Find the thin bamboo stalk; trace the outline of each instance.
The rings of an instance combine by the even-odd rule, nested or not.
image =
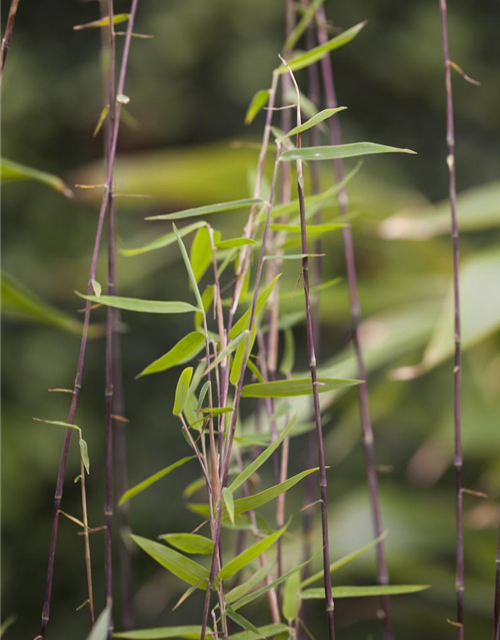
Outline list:
[[[10,5],[5,32],[2,40],[0,54],[0,84],[1,84],[7,56],[13,31],[15,19],[19,3],[20,0],[12,0]]]
[[[493,640],[499,640],[500,636],[500,523],[499,526],[499,533],[496,557],[495,587],[493,624]]]

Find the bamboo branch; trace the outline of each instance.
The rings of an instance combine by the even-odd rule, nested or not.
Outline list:
[[[499,533],[496,557],[495,586],[494,606],[493,627],[493,640],[499,640],[500,636],[500,523],[499,525]]]
[[[457,640],[463,640],[464,636],[464,554],[463,531],[462,454],[461,419],[461,326],[459,272],[460,267],[459,248],[459,233],[456,206],[455,146],[453,104],[447,23],[447,7],[446,0],[439,0],[443,57],[445,77],[447,146],[447,164],[449,172],[449,191],[453,261],[454,333],[455,350],[454,359],[454,458],[456,493],[456,578]]]
[[[16,15],[19,3],[20,0],[11,0],[5,33],[1,43],[0,58],[0,84],[1,84],[7,56],[9,49]]]
[[[364,446],[374,536],[379,539],[383,530],[380,509],[380,504],[374,447],[374,438],[370,415],[367,377],[363,352],[359,336],[359,327],[361,318],[354,247],[350,224],[346,224],[342,231],[345,261],[349,293],[352,325],[352,340],[357,366],[357,377],[365,383],[358,386],[358,394]],[[337,108],[337,102],[333,72],[330,55],[322,57],[321,66],[327,108]],[[376,546],[377,580],[380,585],[387,585],[389,581],[383,540]],[[381,600],[383,615],[384,640],[394,640],[389,598],[385,595]],[[320,7],[317,14],[318,36],[320,44],[324,44],[328,39],[324,9]],[[337,115],[330,119],[331,144],[338,145],[341,141],[340,128]],[[348,213],[348,200],[346,188],[342,186],[337,195],[341,215],[347,219]],[[341,183],[345,177],[342,159],[334,160],[334,170],[337,183]]]
[[[59,511],[63,493],[64,478],[72,429],[68,427],[65,437],[57,479],[54,501],[54,513],[49,553],[44,602],[42,609],[40,637],[44,639],[50,615],[51,598],[57,540],[59,520]],[[100,245],[108,203],[116,152],[119,128],[121,105],[120,101],[114,101],[115,116],[112,130],[108,163],[103,196],[101,202],[87,285],[87,294],[92,295],[94,282]],[[92,303],[87,301],[85,307],[82,335],[72,399],[67,422],[73,424],[81,388],[88,337],[88,333]],[[132,0],[132,4],[127,28],[121,66],[117,95],[122,94],[124,90],[131,38],[138,0]]]

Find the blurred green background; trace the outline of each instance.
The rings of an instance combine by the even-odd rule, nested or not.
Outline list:
[[[368,321],[363,330],[371,369],[370,390],[378,462],[391,468],[379,478],[390,571],[393,582],[432,584],[433,588],[423,594],[392,599],[398,639],[453,639],[455,632],[445,621],[454,618],[454,486],[452,470],[452,366],[449,358],[420,378],[397,382],[388,373],[395,368],[419,362],[440,316],[450,277],[451,255],[448,236],[431,233],[424,241],[388,237],[395,227],[380,226],[381,221],[402,210],[415,212],[412,222],[428,213],[427,204],[447,197],[443,75],[437,0],[326,2],[326,10],[335,27],[346,28],[367,18],[368,25],[354,42],[333,54],[339,102],[350,109],[341,115],[344,142],[365,140],[414,149],[418,156],[368,158],[350,187],[362,307]],[[258,153],[248,142],[259,140],[263,115],[248,129],[243,124],[246,107],[256,90],[267,87],[284,38],[284,1],[259,0],[151,0],[140,2],[135,31],[155,36],[152,40],[133,39],[126,89],[135,126],[122,125],[119,144],[118,191],[151,195],[150,199],[118,200],[120,247],[135,247],[169,230],[165,224],[144,222],[146,215],[246,196]],[[478,267],[463,302],[474,336],[464,358],[464,486],[488,493],[488,500],[466,496],[466,636],[479,640],[490,636],[500,484],[498,376],[498,254],[491,250],[498,240],[500,162],[498,4],[490,0],[479,3],[460,1],[449,3],[450,57],[483,84],[479,89],[454,76],[459,191],[484,186],[469,196],[469,223],[462,240],[462,258]],[[55,481],[63,437],[60,430],[31,422],[32,416],[66,420],[69,395],[47,393],[47,388],[72,386],[79,345],[78,335],[41,323],[19,322],[4,301],[2,381],[2,619],[13,613],[19,618],[6,637],[22,639],[36,636],[43,596]],[[28,3],[21,0],[2,88],[2,156],[62,176],[68,184],[102,182],[102,139],[91,135],[102,108],[98,30],[75,32],[72,27],[98,18],[97,2]],[[80,191],[72,201],[37,183],[6,184],[2,194],[2,268],[33,292],[75,318],[81,303],[71,292],[85,288],[97,216],[98,193]],[[177,370],[135,381],[134,376],[182,337],[186,330],[184,319],[131,315],[124,316],[123,355],[130,479],[133,484],[188,453],[171,409]],[[348,393],[324,411],[330,487],[331,546],[335,558],[372,539],[355,391]],[[74,611],[85,598],[83,543],[74,524],[61,519],[49,638],[86,638],[87,614]],[[91,525],[101,524],[104,474],[104,342],[98,339],[90,343],[77,419],[88,440],[92,467],[88,485]],[[203,597],[195,595],[173,615],[170,610],[184,588],[143,554],[133,555],[137,627],[195,623],[200,617]],[[180,499],[181,489],[198,475],[193,463],[130,503],[133,531],[152,538],[162,533],[192,530],[199,522]],[[123,295],[161,299],[188,299],[187,282],[177,249],[170,248],[138,257],[118,259],[118,278]],[[320,364],[328,368],[336,356],[344,362],[350,333],[347,292],[344,282],[322,295]],[[339,638],[382,638],[374,601],[345,599],[336,605]],[[374,559],[369,553],[334,576],[337,584],[374,584]],[[71,451],[62,509],[77,516],[81,512],[79,488],[72,483],[79,467],[76,446]],[[332,235],[323,264],[326,279],[344,275],[340,236]],[[92,536],[97,608],[102,608],[102,536]],[[219,219],[225,238],[238,235],[246,215],[237,213]],[[304,435],[291,443],[291,471],[303,468]],[[305,368],[305,328],[294,330],[299,347],[297,369]],[[321,640],[322,614],[319,603],[311,609],[311,627]],[[301,528],[297,516],[286,552],[292,562]],[[265,599],[248,616],[262,624],[268,620]],[[293,261],[284,267],[284,282],[294,285],[299,267]],[[301,507],[300,485],[287,498],[289,514]],[[332,181],[329,166],[321,173],[325,189]],[[115,12],[128,12],[128,3],[116,1]],[[105,260],[99,266],[98,281],[105,283]],[[286,305],[300,309],[301,295]],[[297,76],[306,90],[306,75]]]

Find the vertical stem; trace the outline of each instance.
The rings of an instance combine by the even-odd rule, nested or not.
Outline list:
[[[358,394],[364,446],[374,536],[379,537],[382,533],[379,492],[374,449],[374,439],[369,407],[368,386],[364,358],[359,336],[359,329],[361,313],[359,300],[354,246],[350,224],[346,224],[342,231],[346,271],[349,291],[352,326],[352,339],[357,365],[357,377],[365,383],[358,386]],[[321,65],[327,108],[337,108],[337,102],[331,58],[327,55],[321,61]],[[389,580],[383,540],[376,546],[377,580],[380,585],[387,585]],[[390,606],[390,599],[385,596],[381,598],[384,634],[385,640],[394,640]],[[317,14],[319,44],[325,43],[328,38],[324,11],[321,7]],[[331,141],[334,146],[340,144],[341,138],[338,118],[334,115],[330,120]],[[346,190],[343,186],[338,193],[338,202],[341,215],[348,218],[348,199]],[[339,159],[334,161],[334,170],[337,182],[342,182],[344,175],[343,161]]]
[[[11,3],[8,16],[7,23],[3,39],[2,40],[0,54],[0,83],[1,83],[5,66],[11,38],[14,26],[15,19],[19,3],[19,0],[11,0]]]
[[[86,574],[87,578],[88,602],[90,624],[92,628],[95,620],[94,607],[91,561],[90,544],[88,518],[86,490],[86,472],[83,458],[80,450],[80,476],[82,508],[82,519],[84,526],[83,533],[84,537],[85,557]],[[81,431],[79,434],[81,441]]]
[[[493,640],[499,640],[500,636],[500,523],[499,525],[499,534],[496,557],[495,587],[494,606],[493,631]]]
[[[449,171],[449,191],[453,261],[454,332],[455,351],[454,360],[454,458],[456,493],[456,595],[457,617],[457,640],[464,640],[464,558],[463,535],[462,453],[461,430],[461,327],[460,304],[459,271],[460,266],[459,251],[459,233],[456,208],[455,146],[453,106],[447,24],[447,9],[446,0],[439,0],[440,9],[443,56],[445,76],[447,147],[448,147],[447,164]]]
[[[297,160],[296,166],[297,170],[297,183],[301,229],[301,240],[303,257],[302,264],[302,270],[306,312],[307,350],[313,391],[314,411],[318,456],[320,471],[321,520],[322,526],[324,581],[327,619],[329,640],[335,640],[334,613],[334,604],[331,585],[328,520],[327,507],[327,480],[323,436],[319,398],[314,341],[314,334],[309,287],[309,267],[305,207],[304,183],[301,159]],[[297,86],[297,126],[301,125],[300,96]],[[301,148],[301,137],[298,133],[296,147]]]
[[[42,610],[40,636],[44,639],[49,620],[59,519],[59,512],[63,493],[64,479],[71,436],[73,429],[68,428],[66,432],[56,484],[54,503],[54,513],[49,553],[44,602]],[[121,105],[117,100],[114,105],[110,105],[110,111],[115,108],[115,118],[113,123],[106,179],[103,196],[101,202],[87,286],[87,292],[90,296],[94,290],[92,282],[95,278],[99,250],[108,202],[118,138]],[[88,337],[88,332],[92,302],[86,301],[82,336],[72,399],[67,422],[73,425],[82,383],[83,373]],[[125,83],[132,30],[137,9],[138,0],[132,0],[130,15],[128,22],[117,94],[123,93]]]

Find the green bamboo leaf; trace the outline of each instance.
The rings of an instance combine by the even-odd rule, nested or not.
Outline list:
[[[275,562],[270,563],[272,564],[267,564],[251,574],[248,580],[242,581],[243,582],[226,593],[226,603],[230,605],[241,599],[268,576],[274,568]]]
[[[217,416],[233,412],[235,408],[231,407],[217,407],[215,408],[207,408],[201,409],[202,413],[206,414],[210,414],[214,416]]]
[[[245,118],[245,124],[247,125],[251,124],[256,116],[260,111],[268,102],[270,93],[269,90],[259,90],[254,96],[248,108]]]
[[[86,295],[76,292],[79,297],[100,304],[123,310],[146,313],[165,314],[175,314],[193,312],[200,310],[187,302],[146,300],[133,298],[127,298],[116,296],[100,296]]]
[[[201,626],[193,626],[164,627],[153,629],[135,630],[116,633],[113,633],[113,638],[120,638],[124,640],[155,640],[176,639],[199,640],[201,634],[202,628]],[[210,630],[208,630],[209,634],[210,636]]]
[[[222,491],[222,495],[224,502],[225,508],[230,520],[233,525],[235,524],[234,499],[232,491],[226,487]]]
[[[188,367],[183,370],[180,376],[176,387],[173,411],[173,415],[179,416],[184,409],[188,397],[189,387],[193,373],[193,367]]]
[[[244,330],[244,331],[231,340],[225,348],[221,351],[218,354],[212,361],[209,367],[206,369],[205,374],[207,374],[215,368],[221,362],[225,359],[238,348],[240,344],[244,343],[244,342],[249,334],[249,330]],[[231,338],[231,332],[230,335]]]
[[[255,383],[243,386],[241,397],[249,397],[260,398],[271,397],[275,398],[308,395],[312,395],[313,389],[311,377],[286,380],[280,380],[263,383]],[[355,385],[361,384],[362,381],[351,379],[318,378],[317,391],[322,393]]]
[[[280,161],[294,161],[298,160],[309,161],[318,161],[338,159],[385,153],[400,153],[413,154],[417,153],[409,149],[392,147],[375,143],[365,142],[326,146],[304,147],[283,152],[280,157]]]
[[[291,328],[285,328],[284,333],[285,341],[283,357],[280,366],[280,372],[284,375],[291,375],[294,366],[295,360],[295,348],[294,337],[293,332]]]
[[[332,39],[326,43],[311,49],[305,53],[299,55],[288,62],[288,66],[283,64],[274,71],[280,74],[288,72],[288,70],[295,71],[302,69],[320,60],[328,53],[348,43],[354,39],[365,25],[367,22],[362,22],[347,30]]]
[[[252,631],[245,631],[235,634],[230,635],[229,638],[231,640],[260,640],[260,638],[271,638],[277,634],[287,630],[288,628],[287,626],[281,623],[277,623],[268,625],[257,628],[257,633]]]
[[[23,181],[36,181],[48,186],[69,198],[73,197],[73,192],[64,182],[61,178],[52,174],[32,168],[4,158],[0,158],[0,182],[5,183]]]
[[[109,113],[110,108],[108,103],[102,110],[99,118],[93,133],[93,137],[96,137],[103,125]]]
[[[228,606],[227,609],[227,615],[237,624],[246,631],[260,638],[265,638],[265,636],[261,635],[259,629],[248,620],[239,614],[235,612],[232,608]]]
[[[88,446],[86,441],[81,438],[80,437],[79,442],[81,457],[87,474],[90,474],[90,461],[88,451]]]
[[[283,47],[283,53],[293,49],[311,22],[311,21],[315,19],[319,7],[323,4],[324,0],[313,0],[304,11],[301,18],[296,25],[288,37]]]
[[[185,336],[173,347],[165,354],[146,367],[141,373],[136,376],[137,378],[154,373],[162,372],[180,364],[184,364],[196,356],[202,349],[205,343],[205,339],[202,333],[195,331]]]
[[[291,419],[286,427],[275,441],[269,446],[251,463],[237,476],[229,486],[230,491],[234,493],[242,485],[266,462],[279,447],[283,441],[290,433],[296,424],[297,418],[297,413]]]
[[[77,431],[81,433],[81,431],[80,427],[72,423],[54,420],[50,420],[37,418],[33,418],[33,420],[46,424],[47,424],[64,427],[65,428],[69,428]]]
[[[247,362],[247,366],[257,379],[260,382],[264,382],[264,379],[261,373],[258,368],[252,360],[252,358],[249,358]]]
[[[285,481],[253,495],[235,500],[235,515],[240,515],[249,511],[254,510],[276,498],[294,486],[304,478],[318,470],[318,468],[312,468],[314,469],[309,469],[293,476]]]
[[[137,495],[176,469],[194,458],[194,455],[189,457],[185,457],[161,470],[146,479],[125,492],[120,499],[118,504],[121,505]]]
[[[381,586],[377,585],[375,586],[346,586],[332,587],[334,599],[363,597],[388,596],[401,595],[405,594],[416,593],[430,588],[430,585],[389,585]],[[301,595],[302,599],[325,599],[325,592],[324,588],[312,588],[302,591]]]
[[[247,339],[241,342],[238,347],[234,356],[230,373],[230,383],[236,387],[242,374],[243,361],[248,347],[248,354],[251,354],[256,337],[256,325],[254,324],[251,334],[246,333],[247,335]],[[248,366],[249,357],[246,361]]]
[[[305,257],[310,258],[318,258],[326,256],[324,254],[303,253],[305,254],[288,254],[280,255],[282,254],[274,255],[266,255],[264,260],[277,260],[284,261],[291,260],[303,260]]]
[[[263,290],[259,295],[256,302],[255,317],[263,310],[277,282],[281,276],[279,273]],[[249,328],[251,309],[248,309],[234,325],[229,333],[229,338],[232,339],[243,331]]]
[[[220,203],[188,209],[178,212],[169,214],[165,214],[146,218],[148,220],[174,220],[197,216],[206,215],[223,212],[236,210],[249,207],[255,205],[263,204],[264,200],[257,198],[251,198],[249,199],[244,199]]]
[[[346,223],[336,223],[334,224],[320,224],[306,225],[306,229],[307,235],[314,235],[319,236],[345,227]],[[282,231],[295,234],[301,234],[301,225],[285,224],[270,224],[269,228],[273,230]]]
[[[179,550],[189,554],[212,554],[214,545],[213,541],[207,537],[196,534],[180,533],[182,534],[166,534],[159,536],[159,539],[166,541],[172,546]]]
[[[131,535],[132,540],[158,563],[180,579],[193,586],[199,584],[199,589],[206,589],[208,583],[209,573],[207,569],[193,560],[169,548],[164,545],[136,535]]]
[[[109,27],[110,23],[109,16],[84,24],[74,26],[73,29],[77,31],[90,28],[96,28]],[[128,21],[130,14],[126,13],[113,15],[112,24],[119,24]]]
[[[39,323],[81,336],[83,325],[72,317],[40,299],[37,295],[27,289],[10,275],[2,270],[0,285],[0,296],[2,303],[1,308],[2,316],[18,321]],[[101,328],[91,324],[89,328],[89,336],[93,338],[102,334]]]
[[[344,566],[361,555],[375,546],[387,536],[388,532],[386,531],[369,543],[346,555],[330,564],[330,574]],[[324,573],[323,569],[322,569],[305,580],[301,584],[302,589],[319,580],[323,579]]]
[[[212,262],[212,251],[209,232],[205,225],[198,230],[192,243],[189,255],[191,265],[196,282],[199,282]],[[216,243],[220,238],[220,233],[214,230],[214,242]]]
[[[286,579],[283,594],[283,599],[282,610],[284,618],[290,622],[296,619],[298,606],[297,597],[300,587],[300,574],[296,572]]]
[[[174,232],[163,235],[156,239],[141,247],[133,249],[124,249],[120,250],[121,255],[128,257],[131,257],[159,249],[164,248],[173,244],[177,241],[175,233]],[[201,227],[207,224],[203,221],[199,221],[178,230],[178,235],[182,238]]]
[[[86,640],[106,640],[108,637],[108,633],[111,617],[111,609],[107,606],[101,613],[97,619]]]
[[[223,250],[242,247],[247,245],[258,246],[258,242],[254,240],[247,238],[233,238],[235,239],[230,239],[223,241],[219,241],[215,243],[217,249]]]
[[[182,494],[184,498],[188,499],[200,490],[206,486],[206,482],[205,477],[201,476],[186,486]]]
[[[3,638],[8,629],[15,623],[17,619],[17,615],[10,615],[4,620],[0,626],[0,638]]]
[[[195,271],[182,239],[179,234],[176,225],[173,223],[173,228],[181,253],[188,275],[192,287],[198,304],[199,310],[204,310],[203,301],[198,285],[198,275]],[[197,238],[201,231],[205,231],[208,239],[208,230],[203,226],[197,233]],[[210,242],[208,249],[210,254]],[[196,268],[199,269],[199,263]],[[206,251],[206,247],[202,250]]]
[[[317,125],[339,112],[347,109],[347,107],[338,107],[323,110],[315,115],[303,124],[292,129],[283,135],[276,139],[281,142],[283,140],[304,132]]]
[[[213,301],[214,297],[214,289],[213,285],[209,285],[205,290],[202,295],[202,307],[206,315]],[[202,327],[203,321],[203,313],[199,312],[195,314],[195,329],[199,331]]]

